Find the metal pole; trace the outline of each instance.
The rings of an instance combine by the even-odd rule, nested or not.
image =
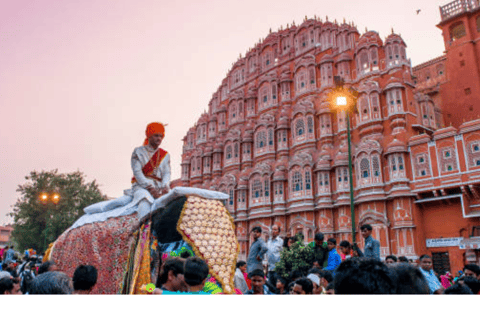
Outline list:
[[[347,129],[348,143],[348,153],[349,163],[350,195],[350,204],[351,212],[352,234],[352,242],[354,246],[356,243],[355,222],[354,201],[353,177],[352,161],[351,146],[351,139],[350,126],[349,113],[347,109],[346,114]]]

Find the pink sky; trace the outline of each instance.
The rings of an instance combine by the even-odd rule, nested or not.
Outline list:
[[[306,0],[296,5],[292,1],[210,0],[206,1],[112,0],[54,1],[17,0],[1,2],[0,14],[0,225],[12,220],[6,216],[18,197],[16,188],[32,170],[49,170],[57,168],[62,172],[83,171],[89,181],[96,179],[104,193],[111,197],[121,196],[131,183],[130,156],[133,148],[142,144],[146,124],[155,120],[168,123],[163,147],[171,153],[173,178],[179,178],[183,136],[208,106],[208,102],[232,64],[261,38],[267,37],[270,27],[273,31],[293,21],[300,25],[305,16],[354,21],[361,33],[367,29],[377,31],[383,39],[394,29],[407,43],[407,55],[411,58],[413,66],[441,55],[444,49],[441,31],[434,26],[440,21],[439,7],[451,1],[386,0],[364,1],[353,0],[343,1]]]

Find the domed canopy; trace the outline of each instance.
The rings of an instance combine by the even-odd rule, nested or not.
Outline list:
[[[402,141],[398,140],[395,138],[387,145],[385,153],[385,155],[393,153],[398,153],[407,152],[407,148],[406,144]]]
[[[392,33],[386,38],[385,45],[391,44],[394,43],[399,43],[406,47],[406,45],[401,36],[394,33]]]

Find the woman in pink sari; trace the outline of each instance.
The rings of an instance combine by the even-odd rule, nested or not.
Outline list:
[[[447,271],[445,275],[440,276],[442,286],[446,289],[452,286],[452,280],[453,278],[451,274]]]

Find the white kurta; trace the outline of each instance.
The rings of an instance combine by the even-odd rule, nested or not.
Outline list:
[[[125,190],[124,194],[128,196],[133,196],[133,200],[135,203],[139,203],[139,217],[142,217],[150,212],[150,206],[154,203],[154,198],[146,188],[150,186],[158,189],[166,187],[168,192],[170,189],[171,172],[170,163],[170,155],[167,153],[159,166],[154,169],[152,175],[161,179],[161,181],[156,180],[145,176],[142,169],[150,160],[156,151],[149,145],[134,148],[131,159],[131,167],[136,180],[131,189]],[[150,205],[148,207],[146,202]]]

